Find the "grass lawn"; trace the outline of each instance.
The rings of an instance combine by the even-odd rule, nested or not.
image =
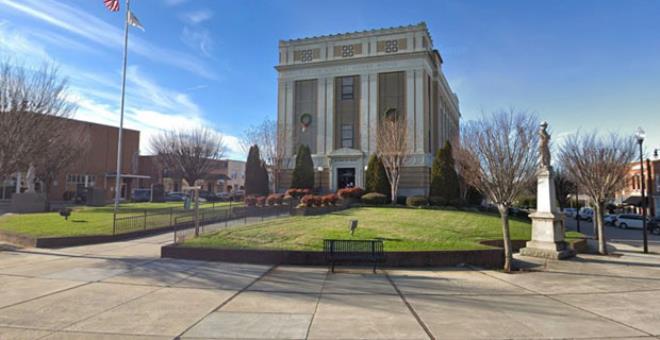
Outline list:
[[[67,221],[56,212],[21,214],[9,214],[0,216],[0,229],[26,235],[40,237],[99,235],[107,235],[112,234],[113,214],[113,204],[102,207],[76,207]],[[120,216],[143,215],[145,210],[154,211],[159,209],[182,208],[184,202],[166,202],[162,203],[125,203],[120,205]],[[169,215],[150,217],[149,226],[165,226],[169,224]],[[215,203],[215,207],[229,205],[227,202]],[[203,209],[212,207],[209,202],[200,207]]]
[[[475,250],[491,248],[478,243],[483,240],[502,239],[500,216],[486,213],[446,210],[387,208],[354,208],[320,216],[293,217],[246,226],[240,226],[226,229],[184,242],[186,246],[255,249],[278,249],[319,251],[323,249],[323,239],[383,239],[386,251]],[[511,218],[510,222],[511,236],[513,240],[528,240],[531,236],[531,224],[525,221]],[[348,227],[350,219],[357,219],[359,224],[354,236],[349,235]],[[568,237],[580,237],[579,233],[569,233]]]

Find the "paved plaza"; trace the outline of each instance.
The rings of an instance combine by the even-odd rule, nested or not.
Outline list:
[[[268,266],[162,259],[158,258],[161,245],[171,242],[171,234],[137,240],[56,250],[14,249],[6,244],[0,255],[0,339],[249,339],[480,339],[609,338],[633,339],[658,337],[660,331],[660,255],[639,255],[634,247],[622,247],[623,255],[605,257],[585,255],[570,261],[546,262],[520,258],[533,271],[507,275],[496,271],[467,268],[446,268],[411,270],[389,269],[373,274],[367,269],[342,268],[334,275],[323,267]]]

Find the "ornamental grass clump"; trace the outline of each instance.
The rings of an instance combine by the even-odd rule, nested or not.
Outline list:
[[[346,188],[340,189],[337,193],[338,196],[343,199],[355,199],[359,200],[364,194],[364,189],[357,187],[353,187],[355,188]]]
[[[269,206],[280,205],[282,205],[283,204],[284,196],[283,194],[272,194],[267,197],[266,202]]]

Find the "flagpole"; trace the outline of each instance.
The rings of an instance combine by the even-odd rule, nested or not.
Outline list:
[[[120,121],[118,133],[117,152],[117,162],[115,188],[115,194],[113,216],[113,236],[116,231],[116,217],[118,212],[120,197],[121,170],[122,156],[122,147],[123,125],[124,116],[125,98],[126,77],[128,44],[128,32],[129,28],[128,17],[130,9],[130,0],[126,0],[125,30],[124,39],[124,50],[123,59],[122,80],[120,110]]]

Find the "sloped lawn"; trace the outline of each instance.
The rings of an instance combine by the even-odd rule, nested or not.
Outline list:
[[[113,219],[113,205],[101,207],[76,207],[67,221],[56,212],[20,214],[9,214],[0,216],[0,230],[31,236],[38,237],[82,236],[91,235],[112,235]],[[170,208],[176,208],[179,212],[183,206],[183,202],[167,202],[163,203],[125,203],[120,206],[120,217],[143,215],[146,209],[151,213],[161,210],[166,211]],[[150,224],[168,226],[170,219],[169,215],[149,216]],[[230,204],[223,202],[214,204],[216,208]],[[208,203],[201,206],[201,209],[211,208],[212,204]]]
[[[323,249],[323,239],[383,239],[386,251],[470,250],[491,248],[478,242],[502,238],[500,216],[486,213],[448,210],[392,208],[382,208],[355,208],[319,216],[305,216],[293,217],[246,226],[233,227],[184,242],[186,246],[253,249],[278,249],[319,251]],[[512,218],[510,224],[512,240],[528,240],[531,236],[531,224],[526,221]],[[349,221],[357,218],[359,225],[352,238],[348,228]],[[578,233],[573,233],[568,236],[579,237]]]

